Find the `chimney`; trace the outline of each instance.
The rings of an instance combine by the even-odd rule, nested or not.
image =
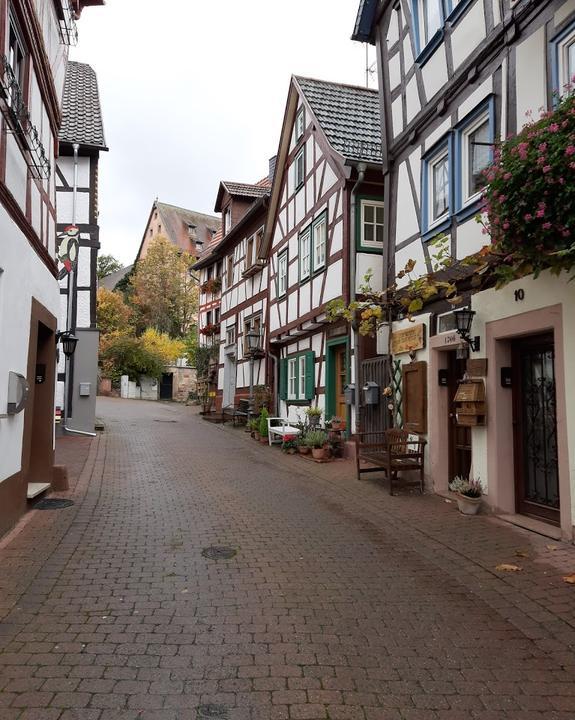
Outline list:
[[[277,159],[277,155],[275,155],[269,159],[269,173],[268,175],[270,182],[273,182],[275,171]]]

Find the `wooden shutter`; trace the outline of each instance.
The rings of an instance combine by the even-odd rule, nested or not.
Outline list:
[[[280,359],[279,364],[279,395],[281,400],[287,400],[287,359]]]
[[[313,400],[315,396],[315,354],[312,350],[305,353],[305,400]]]
[[[402,365],[402,389],[403,411],[403,426],[405,430],[416,433],[427,433],[427,362],[415,362]]]

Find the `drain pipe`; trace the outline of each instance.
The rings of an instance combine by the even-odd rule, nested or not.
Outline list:
[[[65,400],[64,404],[65,416],[65,421],[62,428],[68,433],[85,436],[96,437],[96,433],[78,430],[68,427],[68,413],[70,398],[70,368],[71,358],[66,358],[65,378]],[[72,323],[74,288],[77,264],[79,261],[79,256],[76,260],[76,264],[70,271],[68,278],[68,292],[67,315],[66,330],[69,331],[73,330]],[[73,148],[74,165],[73,180],[72,209],[72,225],[76,226],[77,209],[78,169],[78,161],[79,143],[74,143]]]
[[[349,303],[354,302],[356,297],[356,245],[357,241],[356,234],[356,194],[359,187],[364,181],[367,167],[365,163],[359,163],[356,167],[358,176],[350,195],[350,230],[349,235],[350,239],[349,246],[350,284],[349,297]],[[360,430],[360,389],[359,385],[360,373],[359,353],[358,330],[358,324],[355,317],[351,322],[353,343],[354,361],[355,391],[354,396],[355,429],[356,435]]]

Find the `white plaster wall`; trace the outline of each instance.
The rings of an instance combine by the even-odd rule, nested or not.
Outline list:
[[[374,291],[381,291],[383,288],[383,256],[373,253],[357,253],[356,258],[356,291],[359,291],[359,287],[363,284],[363,279],[366,273],[370,270],[372,271],[372,277],[370,283]]]
[[[488,237],[482,234],[482,226],[472,217],[457,227],[457,259],[461,259],[479,251],[482,247],[488,243]]]
[[[20,150],[13,135],[9,133],[6,136],[6,184],[14,196],[20,207],[25,212],[26,210],[26,199],[27,169]]]
[[[73,218],[73,192],[58,192],[57,197],[58,208],[57,213],[58,223],[72,224]],[[76,213],[76,224],[89,224],[89,193],[82,192],[77,194]]]
[[[493,77],[489,76],[476,90],[474,90],[467,99],[461,102],[458,111],[458,120],[464,119],[466,115],[477,107],[493,90]]]
[[[393,136],[396,137],[402,132],[403,128],[403,119],[402,102],[402,98],[398,97],[392,104],[391,108],[393,131]]]
[[[554,21],[555,27],[561,23],[569,17],[573,13],[575,13],[575,0],[564,0],[560,8],[558,8],[554,16]]]
[[[400,57],[399,52],[397,54],[391,57],[388,64],[389,72],[389,76],[390,88],[392,91],[400,84],[401,80]]]
[[[60,305],[58,284],[1,205],[0,207],[0,266],[4,272],[0,274],[0,338],[10,338],[10,342],[4,345],[0,358],[0,414],[6,413],[8,373],[12,371],[26,375],[29,345],[31,301],[33,296],[57,318]],[[0,482],[21,470],[22,435],[25,411],[8,419],[0,419]]]
[[[422,74],[428,102],[443,86],[448,81],[447,70],[447,64],[445,47],[442,43],[425,64],[422,69]]]
[[[456,72],[465,60],[478,46],[485,39],[486,33],[486,29],[484,13],[484,6],[482,0],[477,0],[452,30],[451,40],[454,71]]]
[[[69,186],[73,188],[74,176],[74,161],[73,157],[67,156],[60,156],[57,161],[58,167],[65,178]],[[78,187],[83,188],[88,188],[90,185],[90,159],[87,157],[79,157],[78,162]],[[56,178],[58,187],[61,183],[60,178]]]
[[[417,261],[412,275],[415,277],[426,274],[427,270],[421,240],[416,239],[406,247],[396,252],[395,261],[396,272],[403,268],[410,259]],[[398,286],[402,287],[408,283],[407,277],[402,280],[398,281]]]
[[[409,124],[421,109],[421,107],[417,85],[415,76],[413,76],[407,85],[405,91],[407,115],[407,123]]]
[[[414,203],[409,179],[405,162],[400,165],[399,169],[397,203],[396,226],[395,245],[420,232],[418,215]],[[417,178],[414,182],[418,182]]]
[[[546,93],[546,56],[545,29],[543,26],[516,46],[516,85],[517,107],[517,128],[520,129],[528,119],[525,113],[532,111],[534,119],[539,116],[538,108],[547,106]]]

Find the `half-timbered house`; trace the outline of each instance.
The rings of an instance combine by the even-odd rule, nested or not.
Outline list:
[[[385,209],[381,172],[380,115],[377,91],[294,76],[290,84],[279,148],[262,254],[269,257],[269,352],[277,361],[279,414],[293,420],[309,404],[321,406],[328,420],[335,415],[352,420],[344,394],[345,385],[354,383],[361,361],[376,354],[375,347],[357,341],[346,325],[331,325],[326,318],[325,306],[331,300],[342,297],[346,302],[353,300],[366,273],[372,273],[374,286],[381,289],[383,280],[383,230]]]
[[[268,275],[267,263],[261,256],[262,244],[275,158],[270,163],[270,175],[255,184],[220,182],[215,209],[223,218],[222,237],[194,267],[200,271],[201,304],[200,321],[200,336],[204,344],[213,344],[219,347],[216,408],[236,406],[240,398],[248,399],[250,395],[250,380],[252,386],[269,385],[264,349],[267,338],[265,331],[267,317]],[[250,366],[246,336],[249,330],[259,331],[262,351]],[[204,334],[213,326],[213,334]]]
[[[431,270],[434,237],[445,233],[455,265],[449,274],[460,283],[465,305],[475,311],[471,334],[478,339],[468,361],[460,359],[462,344],[448,303],[427,304],[415,322],[424,326],[416,349],[396,355],[393,363],[398,376],[403,375],[403,415],[409,414],[408,427],[428,436],[430,479],[436,491],[446,493],[449,480],[458,475],[479,477],[487,489],[486,502],[496,511],[518,523],[535,527],[546,533],[572,538],[575,521],[572,499],[575,492],[575,388],[566,368],[575,352],[575,338],[565,329],[574,325],[575,289],[562,277],[523,277],[501,290],[473,288],[465,278],[471,271],[459,262],[485,245],[480,226],[473,218],[479,212],[484,169],[492,160],[494,142],[520,130],[529,114],[553,106],[553,98],[575,74],[575,2],[563,0],[361,0],[353,38],[377,45],[382,114],[383,163],[388,209],[385,219],[385,234],[390,254],[389,275],[410,259],[416,260],[416,275]],[[464,380],[477,380],[486,393],[481,415],[472,427],[459,416],[454,396]],[[395,323],[395,332],[408,323]],[[426,406],[432,422],[426,423]]]
[[[24,0],[1,0],[0,5],[0,384],[0,535],[13,525],[25,510],[27,499],[49,488],[53,477],[54,453],[54,395],[56,376],[56,335],[60,310],[60,299],[56,258],[55,158],[61,121],[61,106],[69,44],[75,34],[74,15],[78,16],[84,4],[103,4],[103,0],[82,1]]]
[[[62,352],[59,361],[55,405],[63,410],[67,429],[94,432],[99,336],[96,323],[97,261],[99,247],[98,172],[100,152],[107,150],[104,133],[96,73],[88,64],[69,61],[67,68],[62,108],[62,126],[59,137],[59,155],[56,168],[57,214],[57,233],[66,245],[70,228],[79,228],[77,257],[69,272],[62,261],[58,264],[61,269],[60,290],[61,296],[60,327],[72,331],[78,340],[74,355],[67,362]]]

